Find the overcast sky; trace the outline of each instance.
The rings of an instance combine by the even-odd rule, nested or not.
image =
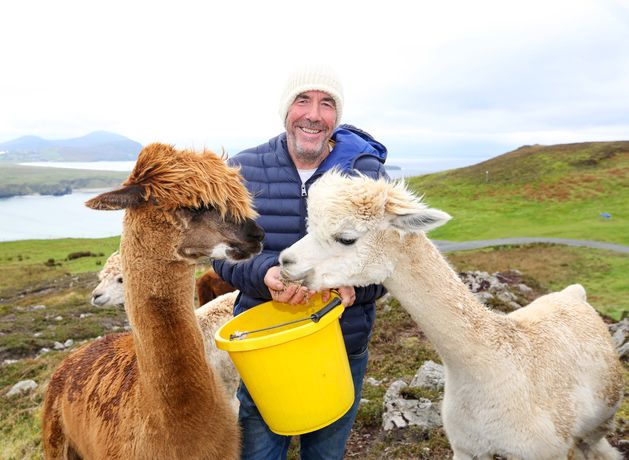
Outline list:
[[[19,0],[0,4],[0,142],[31,134],[53,139],[81,136],[96,130],[113,131],[143,143],[162,141],[185,147],[237,150],[260,143],[283,130],[277,112],[279,92],[289,71],[298,63],[325,61],[337,68],[345,87],[344,120],[370,132],[390,148],[390,158],[410,157],[460,166],[501,154],[522,145],[629,139],[629,2],[622,0],[550,0],[314,1],[120,1]]]

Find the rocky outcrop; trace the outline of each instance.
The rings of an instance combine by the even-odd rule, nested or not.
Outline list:
[[[412,425],[419,426],[427,429],[431,429],[442,425],[438,404],[426,398],[414,399],[407,399],[403,397],[402,390],[409,386],[403,380],[397,380],[390,385],[384,397],[383,429],[386,431],[396,428],[403,428]]]
[[[471,271],[458,273],[461,279],[476,296],[479,300],[490,308],[507,313],[518,309],[526,305],[543,293],[538,286],[530,286],[524,281],[527,281],[522,273],[516,269],[503,272],[498,272],[491,274],[481,271]]]
[[[608,325],[609,329],[612,336],[612,339],[619,353],[620,358],[624,360],[629,359],[629,318],[624,318],[622,321]]]

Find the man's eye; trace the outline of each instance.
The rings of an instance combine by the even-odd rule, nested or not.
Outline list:
[[[347,238],[340,237],[336,238],[336,241],[341,244],[347,246],[353,245],[357,240],[358,239],[352,238]]]

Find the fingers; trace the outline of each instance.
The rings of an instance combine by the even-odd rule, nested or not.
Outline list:
[[[271,296],[274,301],[285,303],[293,305],[302,304],[308,301],[310,296],[310,293],[308,289],[295,284],[292,285],[284,286],[280,290],[269,288]]]
[[[269,268],[264,278],[264,282],[268,288],[272,298],[275,301],[295,305],[306,303],[316,292],[309,289],[298,284],[284,284],[281,278],[279,265]],[[351,286],[342,286],[337,289],[343,305],[347,307],[353,305],[356,299],[355,289]],[[330,289],[321,290],[322,301],[325,303],[329,301],[331,297]]]
[[[346,307],[353,305],[356,299],[355,289],[351,286],[344,286],[336,288],[341,298],[342,304]]]
[[[280,277],[280,270],[279,266],[274,266],[269,268],[266,273],[264,278],[264,282],[269,289],[269,290],[282,291],[286,288]]]

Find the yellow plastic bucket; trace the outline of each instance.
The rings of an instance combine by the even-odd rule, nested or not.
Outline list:
[[[233,318],[216,332],[215,339],[218,348],[227,351],[269,428],[275,433],[283,435],[297,435],[317,430],[330,424],[342,417],[352,405],[354,400],[354,388],[339,320],[344,309],[335,293],[325,306],[318,294],[306,305],[295,306],[271,301],[252,308]],[[308,318],[327,307],[328,312],[318,318]]]

